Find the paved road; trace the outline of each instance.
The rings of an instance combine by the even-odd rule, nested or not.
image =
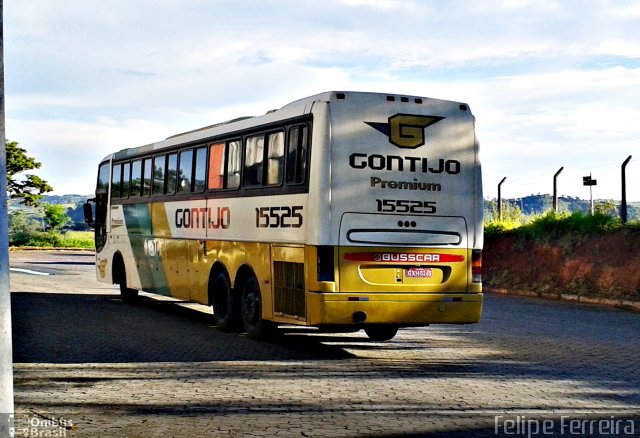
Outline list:
[[[14,346],[16,419],[21,436],[44,436],[45,430],[63,436],[182,437],[235,436],[332,437],[360,437],[513,436],[543,436],[543,430],[562,436],[627,436],[640,435],[640,314],[573,304],[488,295],[481,323],[474,325],[403,329],[391,343],[371,343],[363,333],[324,335],[300,328],[273,342],[255,342],[240,334],[227,334],[216,330],[203,306],[186,306],[145,296],[139,305],[124,305],[118,298],[114,287],[94,281],[91,253],[11,252],[11,267],[52,274],[47,276],[21,271],[11,271]]]

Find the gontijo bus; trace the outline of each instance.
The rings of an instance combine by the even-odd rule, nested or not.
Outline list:
[[[479,322],[483,299],[481,288],[482,206],[481,169],[472,113],[466,104],[420,97],[358,92],[328,92],[298,100],[263,116],[238,119],[170,137],[162,141],[109,154],[99,165],[95,200],[95,219],[87,203],[87,219],[95,226],[97,280],[119,285],[124,301],[136,299],[139,290],[212,305],[217,326],[224,330],[244,329],[251,338],[265,337],[279,324],[297,324],[334,330],[362,328],[372,340],[390,340],[400,327],[441,323],[462,324]]]

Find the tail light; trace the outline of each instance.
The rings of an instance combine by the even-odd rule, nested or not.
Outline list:
[[[472,282],[477,283],[482,282],[482,250],[472,250]]]

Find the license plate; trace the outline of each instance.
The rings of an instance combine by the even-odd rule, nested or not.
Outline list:
[[[405,270],[406,277],[413,278],[431,278],[433,274],[432,272],[432,268],[409,268]]]

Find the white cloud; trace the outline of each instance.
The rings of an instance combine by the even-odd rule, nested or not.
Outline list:
[[[367,7],[384,11],[392,11],[396,12],[398,11],[413,12],[424,6],[424,2],[420,5],[412,1],[404,0],[341,0],[341,2],[348,6],[357,7]]]

